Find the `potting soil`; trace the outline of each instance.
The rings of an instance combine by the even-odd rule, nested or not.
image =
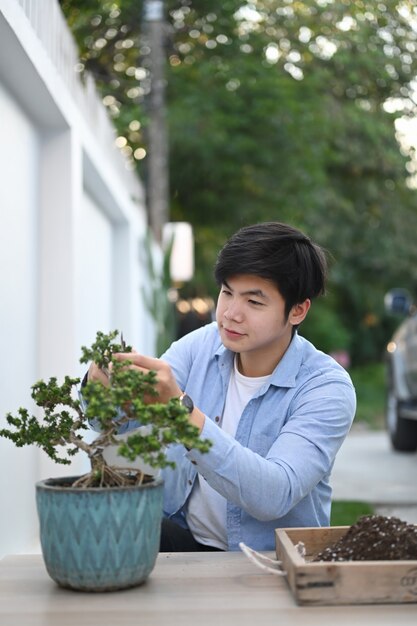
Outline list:
[[[367,515],[360,518],[356,523],[352,525],[344,536],[336,542],[326,548],[315,557],[314,561],[399,560],[410,560],[417,559],[417,526],[408,523],[396,517],[387,517],[379,515]]]

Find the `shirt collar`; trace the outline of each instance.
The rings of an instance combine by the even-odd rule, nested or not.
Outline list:
[[[303,355],[303,343],[296,331],[293,337],[290,344],[271,376],[270,383],[278,387],[286,387],[288,388],[295,387],[296,383],[296,378],[301,366]]]

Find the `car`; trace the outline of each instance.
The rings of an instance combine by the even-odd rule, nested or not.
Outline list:
[[[417,307],[413,305],[410,293],[403,289],[392,289],[386,294],[384,302],[386,311],[392,314],[403,315],[404,318],[388,343],[386,349],[387,394],[386,399],[386,425],[392,446],[395,450],[403,452],[415,452],[417,448]]]

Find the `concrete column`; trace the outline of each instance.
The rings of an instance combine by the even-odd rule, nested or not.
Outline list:
[[[81,146],[76,146],[70,131],[50,133],[43,140],[40,178],[41,184],[40,239],[39,329],[39,370],[41,378],[53,375],[60,376],[70,372],[74,367],[76,356],[74,352],[75,322],[74,247],[76,206],[79,202],[82,182],[81,157]]]
[[[39,272],[39,351],[39,378],[47,379],[55,375],[60,381],[66,374],[76,375],[78,368],[76,313],[76,264],[75,245],[81,204],[82,184],[82,149],[74,133],[68,130],[63,130],[49,133],[43,137],[40,170],[40,214],[39,235],[40,249]],[[40,463],[41,478],[69,474],[68,466],[56,465],[43,454]],[[77,473],[77,467],[81,465],[85,472],[85,461],[78,455],[74,459],[69,473]]]

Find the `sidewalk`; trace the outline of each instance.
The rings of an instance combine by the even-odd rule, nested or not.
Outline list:
[[[394,451],[391,447],[387,433],[383,431],[369,431],[358,428],[353,428],[341,448],[336,459],[331,479],[334,500],[351,500],[367,502],[373,505],[378,513],[385,515],[394,515],[408,522],[417,523],[417,453],[402,453]]]

